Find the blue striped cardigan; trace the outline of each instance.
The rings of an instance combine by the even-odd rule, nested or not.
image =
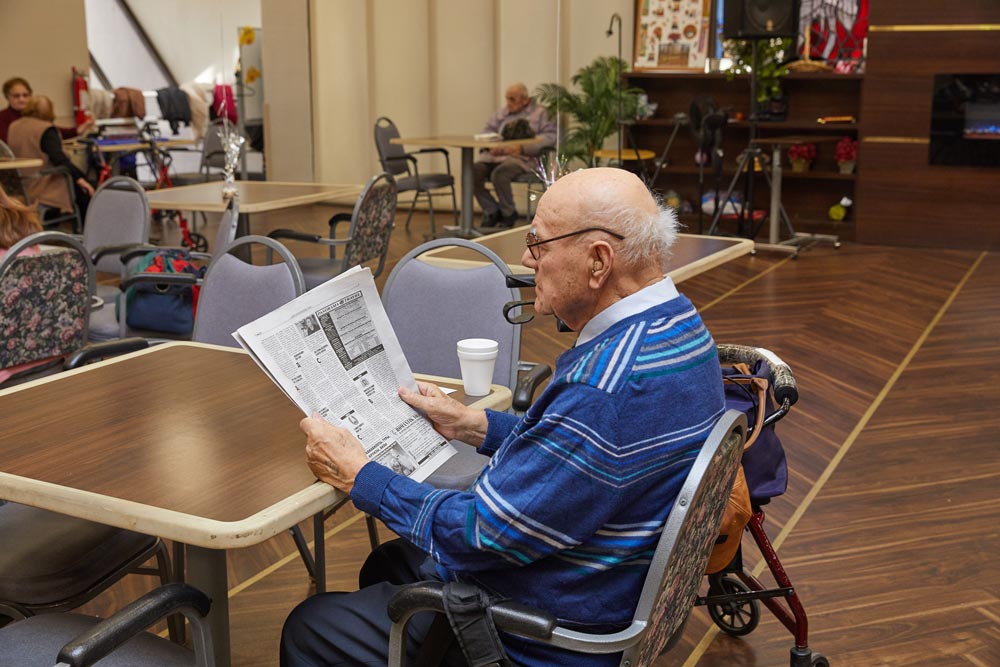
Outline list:
[[[595,339],[560,355],[550,384],[522,419],[488,410],[489,429],[480,450],[493,458],[470,491],[436,490],[370,462],[359,472],[352,496],[357,507],[382,519],[390,528],[432,556],[443,579],[472,581],[491,591],[550,611],[565,621],[583,626],[605,626],[630,622],[649,562],[667,513],[699,449],[725,406],[715,344],[690,301],[681,296],[615,323]],[[517,664],[616,664],[615,656],[581,656],[560,660],[557,651],[508,637],[504,641]]]

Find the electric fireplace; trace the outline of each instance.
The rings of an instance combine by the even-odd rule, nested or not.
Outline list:
[[[929,163],[933,165],[962,166],[1000,166],[1000,74],[935,74],[930,134]]]

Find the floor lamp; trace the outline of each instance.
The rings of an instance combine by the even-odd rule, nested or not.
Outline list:
[[[617,20],[618,27],[618,41],[617,62],[618,74],[616,83],[618,108],[616,120],[617,132],[617,151],[618,167],[622,168],[622,149],[623,145],[622,136],[622,73],[621,69],[622,57],[622,19],[617,12],[612,15],[609,23],[609,27],[606,32],[606,37],[611,37],[614,33],[614,25]]]

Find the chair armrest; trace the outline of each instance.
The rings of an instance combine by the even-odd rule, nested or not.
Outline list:
[[[130,275],[122,280],[119,286],[123,291],[132,286],[138,284],[177,285],[184,285],[193,286],[197,284],[199,280],[197,276],[185,273],[137,273]]]
[[[522,636],[540,639],[550,639],[556,626],[556,619],[551,613],[536,609],[523,604],[508,600],[492,603],[489,608],[493,622],[498,629]],[[405,586],[393,595],[388,604],[388,616],[395,623],[405,618],[410,612],[427,611],[444,612],[444,583],[437,581],[425,581]]]
[[[417,154],[440,153],[444,155],[446,160],[446,169],[448,174],[451,174],[450,163],[450,152],[444,148],[438,147],[432,148],[423,148],[413,152],[413,153]]]
[[[98,360],[148,348],[149,344],[145,338],[131,337],[96,343],[88,344],[70,356],[64,364],[64,370],[73,370],[93,361]]]
[[[307,242],[318,243],[324,239],[320,235],[307,233],[288,229],[278,229],[272,231],[268,234],[268,238],[276,239],[289,239]]]
[[[157,621],[178,611],[194,621],[206,616],[212,603],[203,592],[187,584],[172,583],[153,590],[128,605],[65,645],[58,654],[58,662],[73,667],[88,667],[104,657],[132,637],[137,635]]]
[[[514,392],[512,402],[512,407],[518,412],[525,412],[534,400],[534,394],[541,382],[550,377],[552,373],[552,369],[549,365],[543,364],[534,364],[527,372],[519,376]]]
[[[338,213],[330,217],[328,223],[330,230],[330,238],[334,238],[336,226],[343,222],[350,222],[353,216],[349,213]]]
[[[122,244],[98,247],[92,252],[91,259],[96,264],[98,260],[107,255],[113,254],[117,254],[123,263],[127,263],[128,259],[132,259],[136,254],[141,255],[153,250],[159,250],[160,248],[154,246],[132,243],[127,244]]]

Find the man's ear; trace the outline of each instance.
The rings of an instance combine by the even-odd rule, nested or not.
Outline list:
[[[601,241],[594,243],[591,247],[588,257],[591,287],[597,288],[604,284],[605,281],[610,274],[613,267],[614,259],[614,252],[611,246],[605,242]]]

